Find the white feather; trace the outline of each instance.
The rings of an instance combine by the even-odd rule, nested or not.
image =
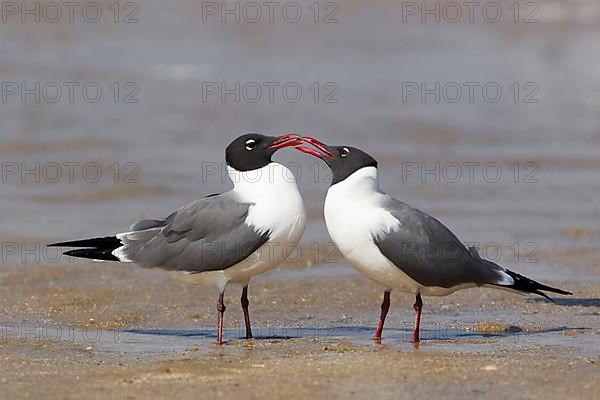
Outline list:
[[[219,287],[223,289],[228,282],[246,284],[252,276],[265,272],[277,266],[283,262],[288,254],[298,243],[304,231],[306,220],[306,215],[302,198],[297,186],[295,177],[289,169],[279,163],[272,163],[258,170],[241,172],[228,166],[228,173],[234,184],[234,191],[238,196],[240,200],[253,204],[249,209],[245,223],[256,228],[259,233],[269,232],[269,240],[255,252],[241,262],[223,271],[210,272],[196,275],[204,275],[206,280],[216,282]]]
[[[390,289],[396,288],[404,291],[415,292],[419,285],[388,260],[380,251],[374,242],[373,237],[383,231],[396,230],[400,222],[384,209],[379,206],[385,194],[378,189],[377,172],[376,167],[364,167],[355,172],[347,178],[329,188],[325,201],[324,212],[326,224],[331,237],[342,253],[354,268],[368,277]]]
[[[389,289],[396,289],[414,294],[419,293],[430,296],[443,296],[458,290],[476,286],[475,284],[466,284],[448,288],[423,286],[411,278],[382,254],[373,239],[378,235],[399,229],[400,223],[396,218],[381,206],[387,195],[380,190],[378,184],[377,169],[373,167],[365,167],[358,170],[344,180],[330,187],[326,197],[324,211],[327,227],[331,237],[341,252],[354,268],[369,278]]]
[[[177,272],[170,274],[178,279],[198,284],[214,284],[222,291],[229,282],[246,284],[252,276],[265,272],[281,264],[290,251],[297,245],[304,231],[306,220],[306,215],[301,195],[297,187],[295,178],[292,172],[283,165],[276,163],[271,163],[261,169],[241,172],[228,166],[228,173],[234,185],[233,191],[239,200],[251,204],[245,221],[247,225],[254,227],[258,234],[269,232],[269,240],[255,252],[239,263],[225,270],[207,272],[196,274],[184,274]],[[135,241],[139,238],[145,238],[148,234],[157,233],[161,228],[151,228],[147,230],[121,233],[116,236],[125,243]],[[111,253],[124,262],[132,262],[118,248]]]

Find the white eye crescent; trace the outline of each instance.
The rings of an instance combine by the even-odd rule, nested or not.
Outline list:
[[[340,150],[340,156],[343,158],[347,156],[349,154],[350,150],[347,148],[345,147]]]
[[[254,149],[256,145],[256,141],[254,139],[250,139],[245,142],[245,148],[250,151]]]

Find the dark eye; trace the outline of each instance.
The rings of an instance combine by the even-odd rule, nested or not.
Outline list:
[[[344,148],[341,149],[339,155],[340,153],[340,157],[344,158],[345,157],[349,154],[350,150],[349,149],[344,147]]]
[[[250,139],[245,142],[245,148],[250,151],[251,150],[253,150],[256,146],[256,141],[254,139]]]

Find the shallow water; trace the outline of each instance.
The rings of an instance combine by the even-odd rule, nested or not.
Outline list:
[[[119,231],[140,217],[160,217],[192,199],[229,187],[222,173],[222,149],[235,136],[250,129],[274,133],[290,131],[318,136],[329,142],[363,146],[381,161],[382,186],[397,197],[437,215],[466,240],[505,245],[533,241],[542,249],[596,245],[557,236],[561,231],[577,228],[599,231],[597,198],[600,193],[597,108],[600,89],[597,6],[593,1],[568,7],[555,2],[539,8],[539,23],[515,24],[504,18],[500,23],[421,23],[417,20],[398,23],[403,9],[394,3],[361,5],[350,2],[339,3],[339,23],[317,24],[306,18],[294,25],[281,20],[273,23],[221,23],[216,19],[201,24],[203,10],[186,2],[171,2],[165,15],[162,2],[140,2],[140,22],[132,24],[1,24],[0,69],[4,82],[93,81],[105,88],[112,82],[135,82],[139,88],[135,104],[116,103],[107,96],[96,104],[80,100],[56,103],[24,101],[9,97],[0,109],[0,153],[4,163],[18,163],[20,173],[40,163],[40,176],[13,174],[3,176],[0,236],[50,240]],[[263,82],[296,82],[305,88],[313,82],[333,82],[338,86],[337,103],[316,102],[308,96],[293,104],[276,95],[275,101],[240,102],[202,97],[204,82]],[[471,82],[498,82],[506,94],[495,104],[478,97],[472,102],[402,100],[402,82]],[[311,214],[317,216],[327,184],[325,165],[289,150],[277,157],[294,165]],[[532,81],[538,86],[537,103],[513,102],[508,85]],[[308,242],[327,238],[321,218],[314,218],[304,240]],[[482,167],[489,162],[500,165],[502,177],[493,184]],[[92,183],[83,168],[93,162],[101,166],[99,183]],[[50,184],[53,171],[42,169],[53,161],[61,165],[62,181]],[[67,162],[77,162],[72,183],[67,180]],[[480,162],[470,179],[465,163]],[[457,162],[461,178],[454,182],[455,170],[443,168]],[[581,21],[578,10],[585,5],[591,17]],[[209,164],[220,169],[216,174],[206,172]]]
[[[434,351],[450,351],[458,353],[493,353],[497,351],[519,351],[536,350],[546,347],[553,347],[557,350],[566,350],[576,356],[598,356],[597,339],[588,333],[586,328],[576,328],[564,326],[542,329],[531,328],[524,330],[515,326],[503,328],[488,333],[476,332],[477,326],[428,329],[425,323],[421,333],[421,342],[417,344],[411,342],[412,332],[409,328],[386,328],[382,342],[373,341],[373,328],[361,326],[301,327],[254,327],[254,340],[244,340],[243,327],[224,329],[225,351],[231,352],[231,348],[252,346],[255,342],[280,342],[292,339],[315,340],[325,345],[346,340],[357,345],[384,349]],[[112,353],[126,355],[140,359],[168,358],[191,351],[208,354],[215,349],[216,331],[212,329],[127,329],[110,331],[99,329],[78,329],[66,326],[36,324],[24,321],[19,324],[3,324],[1,339],[19,339],[25,342],[61,341],[80,346],[102,358]]]

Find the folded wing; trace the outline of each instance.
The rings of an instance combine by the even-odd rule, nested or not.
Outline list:
[[[251,204],[238,201],[231,192],[208,197],[194,202],[176,211],[163,220],[144,220],[133,225],[130,232],[117,235],[124,245],[115,250],[119,259],[138,263],[146,267],[159,267],[163,269],[196,272],[222,270],[235,265],[249,256],[269,239],[269,231],[262,231],[245,223]]]
[[[451,231],[435,218],[415,208],[390,197],[385,202],[384,207],[399,223],[396,229],[373,238],[375,243],[383,255],[412,279],[424,286],[434,286],[448,288],[464,284],[474,284],[478,285],[512,283],[511,279],[500,266],[492,263],[487,264],[481,262],[476,258],[470,252]]]

